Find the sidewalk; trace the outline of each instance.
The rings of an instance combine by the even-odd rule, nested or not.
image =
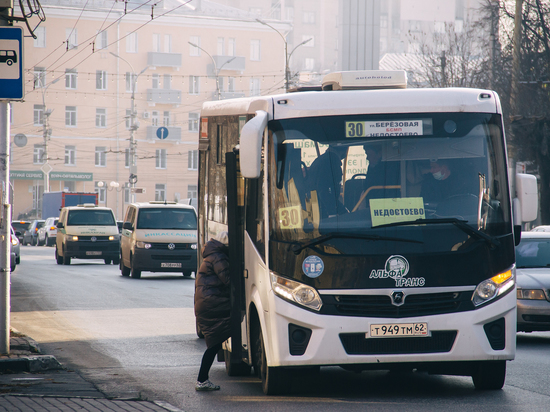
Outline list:
[[[78,373],[64,369],[54,356],[41,354],[38,344],[30,338],[12,329],[10,340],[10,355],[0,355],[0,412],[7,411],[20,411],[24,412],[35,411],[88,411],[101,412],[105,411],[120,412],[184,412],[179,409],[165,402],[136,399],[117,399],[108,398],[92,384],[84,380]]]

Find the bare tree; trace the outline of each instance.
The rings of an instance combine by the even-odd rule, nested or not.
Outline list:
[[[411,86],[422,87],[485,87],[489,80],[488,70],[489,60],[484,52],[484,43],[479,24],[466,21],[463,27],[459,28],[453,23],[445,23],[444,28],[441,32],[431,34],[423,33],[419,35],[410,34],[411,41],[419,44],[419,57],[421,68]]]

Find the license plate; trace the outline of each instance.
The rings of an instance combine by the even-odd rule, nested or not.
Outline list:
[[[100,255],[103,253],[100,251],[88,251],[87,250],[86,255],[90,255],[97,256],[95,255]]]
[[[373,324],[370,326],[370,337],[375,338],[378,337],[396,337],[419,336],[428,336],[428,323],[399,323],[397,324]],[[367,339],[369,336],[366,335]]]
[[[161,263],[161,267],[164,268],[180,268],[182,267],[182,263]]]

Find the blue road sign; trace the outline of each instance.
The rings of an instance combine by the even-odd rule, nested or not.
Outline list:
[[[24,95],[23,68],[23,29],[20,27],[0,27],[0,99],[5,100],[18,100],[23,99]]]
[[[156,134],[159,139],[166,139],[168,136],[169,132],[167,128],[165,127],[159,127],[157,130]]]

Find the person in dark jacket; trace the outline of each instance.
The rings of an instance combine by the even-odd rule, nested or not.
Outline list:
[[[195,283],[195,302],[194,307],[198,325],[205,339],[207,348],[203,356],[200,369],[195,387],[196,391],[208,391],[219,390],[221,386],[215,385],[209,381],[208,375],[216,355],[222,347],[222,343],[230,337],[230,280],[228,250],[228,232],[220,232],[217,236],[206,243],[202,250],[203,261],[198,271]]]

